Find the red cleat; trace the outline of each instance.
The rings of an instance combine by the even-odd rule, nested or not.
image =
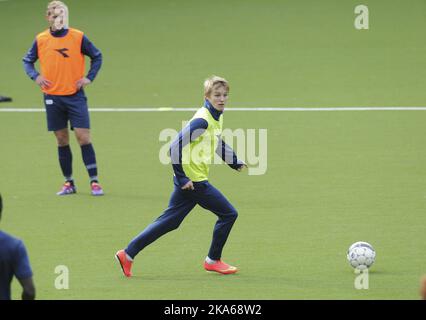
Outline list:
[[[115,257],[116,259],[120,264],[123,274],[127,277],[131,277],[132,275],[131,271],[132,265],[133,262],[129,260],[126,256],[126,252],[124,250],[120,250],[116,253]]]
[[[213,272],[217,272],[223,274],[232,274],[237,272],[238,270],[237,268],[221,261],[222,260],[217,260],[216,262],[212,264],[208,264],[207,262],[204,262],[204,268],[206,271]]]

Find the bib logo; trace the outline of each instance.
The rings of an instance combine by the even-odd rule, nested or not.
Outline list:
[[[70,49],[64,48],[60,49],[56,49],[54,50],[61,54],[64,58],[69,58],[69,55],[65,52],[69,50]]]

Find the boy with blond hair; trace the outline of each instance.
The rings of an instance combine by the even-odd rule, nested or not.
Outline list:
[[[116,257],[125,276],[130,277],[133,260],[140,251],[166,233],[178,228],[181,223],[188,214],[197,204],[217,215],[218,219],[214,228],[213,237],[209,251],[204,263],[204,270],[227,274],[238,272],[237,268],[221,261],[222,251],[237,216],[237,211],[221,192],[208,182],[209,165],[213,162],[214,152],[218,153],[231,168],[240,171],[246,166],[243,161],[238,160],[236,155],[230,147],[220,138],[223,125],[223,112],[228,98],[229,84],[224,78],[213,76],[204,81],[204,106],[198,110],[185,128],[180,132],[171,145],[170,152],[174,174],[174,190],[171,196],[168,207],[159,218],[158,218],[128,244],[127,248],[117,251]]]

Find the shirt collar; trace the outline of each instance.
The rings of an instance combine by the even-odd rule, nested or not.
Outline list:
[[[216,109],[213,106],[207,99],[205,99],[204,106],[205,107],[209,110],[210,113],[216,121],[218,121],[220,116],[223,112]]]
[[[50,34],[55,37],[63,37],[67,35],[69,29],[65,29],[65,28],[60,30],[54,31],[53,32],[50,28]]]

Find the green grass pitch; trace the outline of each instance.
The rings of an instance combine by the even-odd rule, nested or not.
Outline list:
[[[225,112],[225,128],[268,129],[268,167],[265,175],[251,176],[233,171],[225,165],[211,167],[210,181],[224,193],[239,211],[239,216],[225,248],[223,259],[240,267],[240,272],[232,276],[209,275],[201,267],[209,246],[216,216],[198,207],[188,216],[179,229],[165,236],[136,256],[132,279],[122,277],[113,255],[165,210],[172,188],[172,168],[159,162],[159,133],[165,128],[180,129],[182,120],[188,120],[193,112],[91,113],[93,138],[105,197],[90,197],[87,177],[76,141],[71,139],[78,195],[58,198],[55,193],[62,182],[53,135],[47,132],[44,113],[0,113],[0,190],[6,204],[0,228],[24,240],[31,260],[38,299],[418,299],[419,278],[426,273],[426,220],[425,111],[245,112]],[[354,8],[360,2],[351,0],[297,1],[99,1],[86,1],[68,1],[71,25],[84,31],[104,55],[103,69],[87,92],[90,107],[196,107],[202,103],[202,80],[212,74],[222,75],[231,81],[230,107],[281,107],[426,106],[424,57],[425,1],[362,1],[370,9],[370,30],[356,30]],[[0,1],[0,73],[0,95],[13,96],[14,102],[1,104],[0,108],[42,107],[41,93],[22,71],[21,59],[39,31],[44,29],[43,12],[48,1]],[[350,244],[360,240],[371,242],[378,256],[369,274],[369,290],[354,289],[356,275],[346,260],[346,251]],[[69,267],[69,290],[57,290],[55,268],[58,264]],[[19,284],[13,280],[13,299],[20,298]]]

